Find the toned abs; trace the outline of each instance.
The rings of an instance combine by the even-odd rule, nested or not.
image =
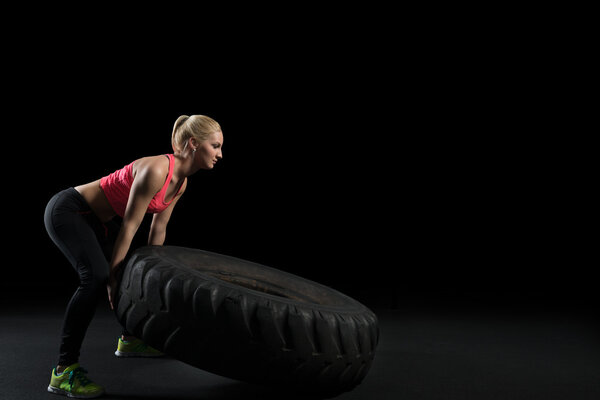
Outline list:
[[[83,197],[89,205],[92,210],[102,222],[107,222],[117,215],[114,211],[103,191],[100,185],[100,179],[83,185],[77,186],[75,188]]]

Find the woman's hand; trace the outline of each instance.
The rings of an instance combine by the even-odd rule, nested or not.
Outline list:
[[[110,304],[111,310],[114,310],[114,302],[117,292],[117,286],[118,282],[115,275],[111,273],[107,284],[108,299]]]

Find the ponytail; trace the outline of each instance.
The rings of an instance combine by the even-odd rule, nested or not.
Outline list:
[[[182,115],[178,117],[174,125],[172,135],[172,147],[175,153],[183,151],[180,147],[182,132],[181,126],[185,124],[185,123],[190,117],[186,115]]]

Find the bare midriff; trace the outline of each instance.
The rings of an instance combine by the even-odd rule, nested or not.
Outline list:
[[[110,204],[100,185],[100,180],[98,180],[82,185],[74,187],[79,192],[89,205],[91,209],[102,222],[107,222],[117,215]]]

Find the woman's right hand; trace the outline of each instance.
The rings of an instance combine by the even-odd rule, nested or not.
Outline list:
[[[114,274],[111,274],[108,281],[107,285],[108,299],[110,304],[111,310],[114,310],[114,300],[116,296],[117,290],[117,286],[118,282]]]

